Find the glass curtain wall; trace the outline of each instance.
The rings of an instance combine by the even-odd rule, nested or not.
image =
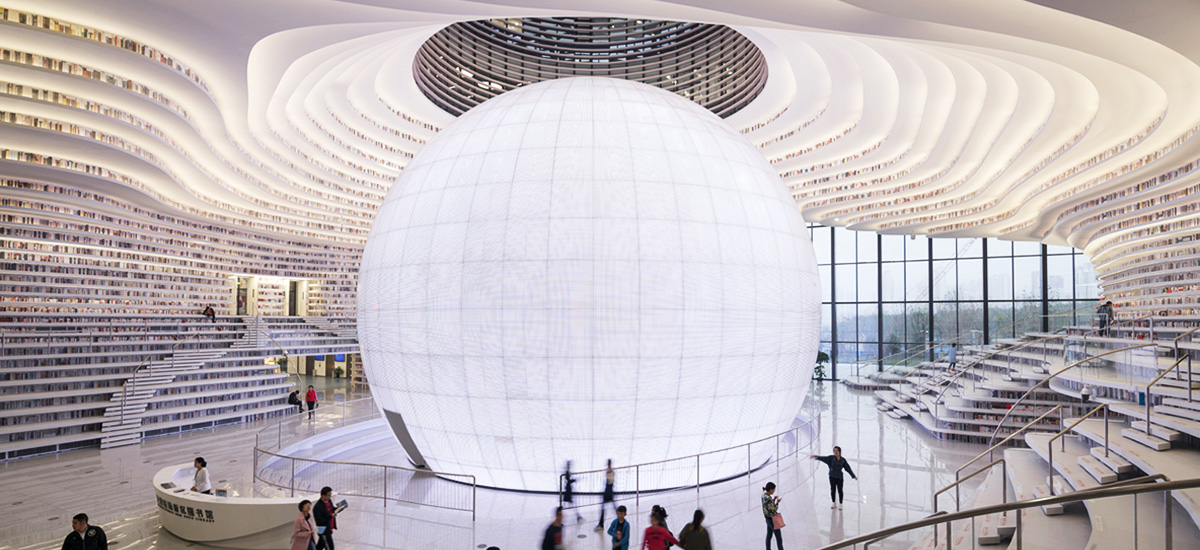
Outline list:
[[[1051,331],[1069,324],[1088,323],[1098,298],[1097,278],[1089,261],[1077,250],[1031,242],[1016,242],[987,238],[953,239],[886,235],[813,225],[809,226],[823,286],[821,349],[830,355],[832,368],[826,373],[833,378],[855,374],[857,365],[891,364],[906,359],[927,360],[944,355],[947,342],[956,339],[964,344],[990,343],[1034,331]]]

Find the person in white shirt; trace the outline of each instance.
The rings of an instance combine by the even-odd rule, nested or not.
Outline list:
[[[190,490],[206,494],[212,494],[212,487],[209,479],[209,475],[206,469],[206,461],[201,457],[197,457],[194,462],[194,466],[197,470],[194,479],[194,484]]]

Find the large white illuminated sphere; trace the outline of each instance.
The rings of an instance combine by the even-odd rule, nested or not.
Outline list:
[[[664,460],[747,443],[789,429],[808,390],[820,323],[818,274],[804,222],[780,178],[753,146],[721,119],[684,98],[645,84],[607,78],[573,78],[543,82],[507,92],[467,112],[434,138],[406,168],[379,211],[367,243],[360,272],[358,328],[366,373],[378,407],[403,420],[412,441],[433,470],[476,474],[479,485],[554,492],[567,459],[579,470],[602,468],[609,457],[617,466]],[[705,464],[701,476],[708,480],[746,472],[745,449]],[[679,475],[696,477],[694,458]],[[687,483],[667,476],[652,484]]]

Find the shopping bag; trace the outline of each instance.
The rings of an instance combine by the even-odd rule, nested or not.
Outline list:
[[[781,514],[777,513],[772,517],[773,528],[777,530],[782,528],[786,525],[783,518]]]

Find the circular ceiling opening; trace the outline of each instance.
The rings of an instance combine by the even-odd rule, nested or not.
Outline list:
[[[767,63],[761,51],[746,37],[727,26],[685,22],[583,17],[496,19],[456,23],[438,32],[421,46],[414,61],[414,74],[419,88],[428,99],[455,117],[489,99],[518,87],[556,78],[583,76],[620,78],[649,84],[686,97],[722,117],[728,117],[746,106],[763,90],[767,77]]]

